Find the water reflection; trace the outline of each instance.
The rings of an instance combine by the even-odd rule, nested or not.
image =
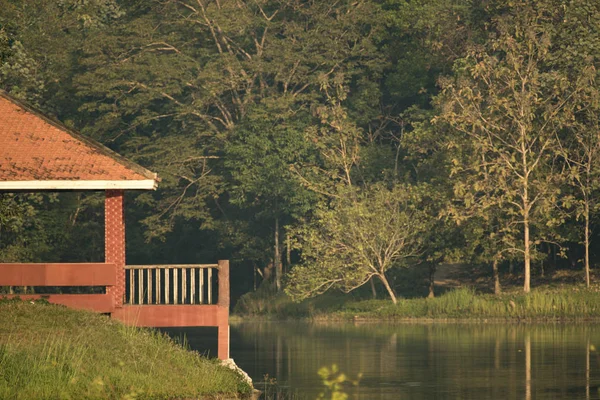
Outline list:
[[[231,328],[232,358],[257,381],[262,381],[265,374],[276,377],[280,385],[286,386],[300,398],[314,399],[323,387],[316,372],[320,367],[335,364],[343,371],[351,376],[364,373],[359,387],[350,389],[350,398],[363,399],[599,399],[598,386],[600,382],[600,361],[596,352],[590,354],[587,349],[594,344],[600,345],[600,325],[528,325],[506,324],[499,325],[417,324],[390,325],[378,324],[353,325],[264,322],[238,324]]]

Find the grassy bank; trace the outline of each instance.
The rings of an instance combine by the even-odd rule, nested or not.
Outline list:
[[[240,394],[250,392],[251,388],[234,372],[181,347],[163,334],[151,330],[128,327],[107,317],[89,312],[77,311],[54,305],[14,301],[0,301],[0,398],[17,399],[130,399],[141,398],[145,399],[204,398],[212,399],[240,397]]]
[[[536,289],[527,295],[517,292],[498,295],[476,293],[474,289],[466,288],[455,289],[435,298],[400,299],[396,306],[389,300],[358,300],[346,295],[327,295],[294,304],[285,294],[262,293],[258,292],[241,299],[235,309],[236,314],[243,317],[300,318],[343,320],[368,319],[402,320],[407,319],[512,319],[517,320],[582,319],[600,319],[600,292],[596,289],[584,289],[578,286]]]

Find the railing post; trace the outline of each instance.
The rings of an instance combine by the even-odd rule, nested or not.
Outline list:
[[[224,360],[229,358],[229,345],[230,335],[228,319],[229,317],[230,295],[229,264],[229,260],[218,260],[218,313],[217,317],[218,323],[218,358]]]

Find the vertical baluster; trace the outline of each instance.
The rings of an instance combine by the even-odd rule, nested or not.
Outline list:
[[[138,279],[138,303],[136,304],[143,304],[143,277],[142,273],[143,273],[142,269],[138,269],[137,271]]]
[[[174,289],[174,304],[178,304],[178,268],[174,268],[176,269],[173,269],[174,277],[173,275]]]
[[[152,281],[152,275],[153,271],[152,269],[148,269],[148,285],[147,283],[148,291],[148,303],[146,304],[153,304],[152,297],[153,288]]]
[[[203,304],[204,302],[204,270],[205,269],[201,268],[199,270],[199,304]]]
[[[190,286],[190,302],[191,304],[195,304],[195,285],[196,279],[195,281],[196,268],[192,268],[190,271],[190,281],[191,279]]]
[[[212,268],[208,268],[207,273],[208,274],[207,279],[207,283],[208,287],[207,288],[208,300],[208,304],[212,304]]]
[[[186,304],[187,296],[187,268],[183,268],[182,271],[182,304]]]
[[[155,287],[156,299],[155,304],[160,304],[161,302],[161,296],[160,277],[161,269],[157,268],[156,270],[155,283]]]
[[[129,278],[129,297],[128,304],[134,304],[134,271],[136,270],[130,269],[126,272],[128,272]]]
[[[169,296],[169,284],[170,286],[169,277],[170,270],[169,268],[165,268],[165,304],[169,304],[170,299]]]

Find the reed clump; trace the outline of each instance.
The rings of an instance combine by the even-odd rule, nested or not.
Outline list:
[[[474,319],[551,320],[561,319],[578,320],[600,319],[600,290],[575,287],[568,287],[535,289],[529,294],[514,292],[498,295],[479,293],[471,287],[464,287],[453,290],[434,298],[422,298],[400,299],[396,305],[387,299],[375,300],[357,300],[345,295],[326,295],[299,303],[294,303],[284,295],[278,293],[276,301],[269,302],[268,296],[260,295],[260,303],[265,304],[265,308],[255,308],[254,298],[248,296],[242,306],[236,307],[236,312],[242,316],[265,316],[275,318],[304,318],[324,320],[346,319],[344,320],[363,319],[400,320],[405,319]]]
[[[235,398],[252,390],[235,372],[182,347],[162,333],[152,330],[128,327],[107,317],[90,312],[78,311],[59,306],[17,301],[0,301],[0,368],[0,398],[23,399],[97,399],[116,398],[120,399]]]
[[[332,313],[322,312],[319,318],[335,317],[348,318],[365,317],[390,319],[417,318],[448,319],[456,318],[463,319],[488,319],[486,318],[543,320],[550,319],[591,319],[600,318],[600,292],[593,290],[577,290],[571,289],[549,290],[535,290],[528,294],[512,293],[502,295],[480,294],[471,288],[459,288],[435,298],[407,299],[400,300],[396,306],[381,300],[361,301],[348,303],[342,310]]]

